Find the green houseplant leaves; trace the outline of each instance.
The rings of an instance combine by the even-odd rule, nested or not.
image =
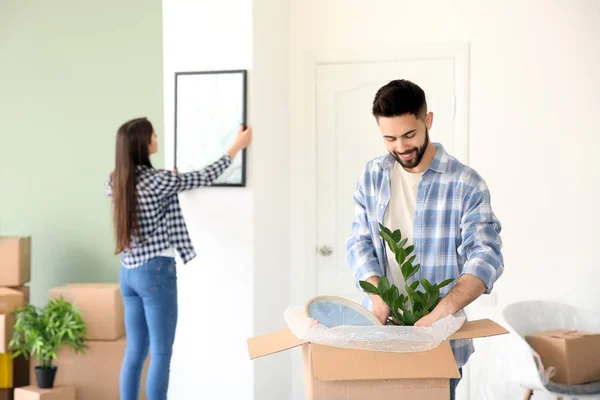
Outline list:
[[[407,239],[402,237],[400,230],[392,231],[380,223],[380,235],[395,256],[405,282],[405,295],[384,276],[380,277],[378,287],[364,280],[359,282],[362,289],[369,294],[379,295],[390,308],[391,315],[387,322],[389,324],[407,326],[412,326],[420,319],[431,312],[441,300],[440,289],[452,283],[455,279],[448,279],[438,284],[433,284],[425,279],[410,281],[420,269],[420,264],[412,265],[417,256],[411,255],[414,250],[414,245],[406,247]]]
[[[64,300],[62,296],[58,299],[51,299],[43,309],[28,304],[16,311],[16,321],[10,343],[9,348],[13,352],[13,358],[23,355],[27,359],[31,356],[36,356],[41,368],[48,369],[52,367],[52,362],[56,359],[58,350],[62,345],[66,345],[71,351],[84,353],[86,348],[87,328],[80,312],[70,303]]]

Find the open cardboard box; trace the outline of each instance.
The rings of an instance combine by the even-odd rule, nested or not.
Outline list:
[[[450,398],[449,391],[450,379],[460,377],[449,341],[455,339],[470,339],[500,335],[508,333],[503,327],[488,319],[466,321],[458,331],[436,348],[428,351],[405,353],[392,353],[344,349],[310,343],[295,336],[289,329],[285,329],[248,339],[248,347],[250,359],[258,358],[297,347],[302,346],[303,363],[306,400],[361,400],[365,399],[396,400],[401,394],[403,399],[441,400]]]

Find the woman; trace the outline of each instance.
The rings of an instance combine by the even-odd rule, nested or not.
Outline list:
[[[113,213],[116,242],[116,254],[121,254],[120,287],[124,302],[126,338],[126,351],[120,374],[120,400],[137,400],[139,390],[142,367],[149,350],[151,357],[147,380],[147,399],[152,400],[166,400],[172,351],[177,319],[177,291],[175,261],[175,249],[185,264],[196,256],[180,208],[177,193],[212,184],[225,170],[239,151],[248,146],[252,137],[252,129],[240,130],[234,143],[227,153],[214,163],[199,171],[178,174],[174,172],[154,169],[148,157],[158,151],[157,137],[150,122],[145,117],[126,122],[118,129],[116,143],[116,165],[106,184],[107,194],[113,198]]]

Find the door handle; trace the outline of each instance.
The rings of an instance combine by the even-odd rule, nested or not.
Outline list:
[[[333,251],[332,247],[328,245],[324,245],[319,248],[318,251],[322,256],[327,257],[331,255]]]

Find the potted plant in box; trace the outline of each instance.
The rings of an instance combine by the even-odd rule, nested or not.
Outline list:
[[[16,320],[9,347],[13,354],[13,358],[23,355],[27,359],[31,356],[35,356],[40,364],[35,367],[37,384],[41,388],[53,388],[57,367],[51,363],[57,358],[57,352],[61,346],[66,345],[72,351],[76,353],[83,353],[87,347],[85,343],[87,336],[87,329],[81,314],[74,305],[64,300],[62,296],[58,299],[50,299],[49,303],[43,308],[39,308],[29,303],[15,311]]]
[[[420,270],[420,264],[412,265],[417,256],[411,255],[414,250],[414,246],[405,247],[408,239],[402,237],[400,230],[392,231],[380,223],[380,235],[387,244],[394,255],[400,267],[405,283],[406,296],[399,291],[398,287],[391,284],[385,276],[381,277],[377,286],[365,281],[359,281],[360,286],[368,293],[379,295],[390,308],[391,315],[386,324],[409,326],[413,326],[419,319],[428,314],[437,306],[441,299],[439,290],[451,283],[456,279],[449,279],[437,284],[431,283],[426,279],[416,280],[410,283],[410,279]],[[425,291],[420,290],[421,285]]]

